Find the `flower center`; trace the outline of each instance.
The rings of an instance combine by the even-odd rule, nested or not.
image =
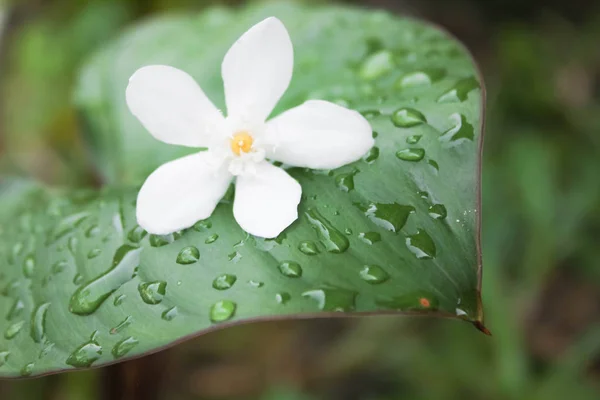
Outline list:
[[[235,134],[230,140],[230,146],[233,153],[239,156],[241,152],[248,153],[252,148],[254,140],[252,136],[246,131],[242,131]]]

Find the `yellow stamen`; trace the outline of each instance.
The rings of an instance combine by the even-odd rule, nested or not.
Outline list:
[[[243,131],[236,133],[230,141],[230,146],[233,153],[239,156],[241,152],[247,153],[251,151],[254,139],[248,132]]]

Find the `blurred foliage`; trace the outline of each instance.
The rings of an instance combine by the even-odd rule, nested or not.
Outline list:
[[[579,11],[577,25],[546,9],[527,7],[527,21],[477,19],[498,6],[498,2],[455,2],[463,7],[454,13],[471,16],[451,26],[468,43],[482,65],[488,81],[488,117],[483,186],[484,303],[493,337],[488,339],[465,324],[442,320],[382,317],[344,320],[293,321],[243,326],[205,336],[160,353],[109,368],[48,377],[30,381],[0,382],[1,399],[168,399],[360,399],[383,400],[400,399],[598,399],[600,394],[600,269],[596,254],[600,233],[600,55],[597,44],[600,39],[600,15],[588,7]],[[8,22],[2,45],[2,145],[5,170],[26,171],[53,183],[90,184],[95,179],[87,164],[85,151],[78,142],[78,127],[68,97],[82,58],[136,17],[173,8],[200,7],[200,1],[44,1],[14,2],[17,11]],[[396,9],[405,6],[426,16],[439,15],[425,6],[431,2],[389,2]]]

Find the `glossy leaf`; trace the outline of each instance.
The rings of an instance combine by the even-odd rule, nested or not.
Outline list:
[[[23,190],[8,212],[0,212],[2,233],[0,289],[0,354],[5,354],[1,375],[33,375],[57,370],[97,366],[153,351],[189,336],[238,322],[295,315],[330,315],[335,312],[405,312],[452,316],[478,323],[482,321],[479,287],[478,224],[479,159],[482,95],[475,67],[461,46],[441,32],[422,23],[379,13],[340,8],[309,8],[279,4],[237,11],[212,10],[200,16],[183,16],[151,21],[134,29],[96,57],[84,72],[77,96],[100,167],[108,181],[132,187],[99,192],[57,193],[36,188]],[[285,21],[295,45],[295,75],[278,111],[315,97],[335,101],[361,111],[372,123],[377,146],[362,160],[334,171],[288,170],[302,184],[303,194],[298,220],[274,241],[247,236],[234,221],[230,196],[223,200],[212,216],[184,232],[162,237],[146,234],[135,223],[136,187],[154,167],[179,155],[183,150],[156,142],[127,111],[123,94],[129,75],[140,66],[152,63],[170,64],[192,73],[219,107],[223,102],[219,71],[221,59],[235,38],[248,27],[271,14]]]

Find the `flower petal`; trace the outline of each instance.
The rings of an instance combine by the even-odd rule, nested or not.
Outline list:
[[[224,118],[191,76],[181,70],[168,66],[154,65],[144,67],[136,71],[130,79],[126,92],[126,101],[133,115],[137,117],[147,130],[157,139],[166,143],[194,147],[204,147],[209,145],[211,136],[216,137],[219,129],[223,126]]]
[[[233,176],[224,167],[216,168],[212,161],[212,155],[208,152],[200,152],[164,164],[152,173],[145,181],[138,195],[136,215],[139,225],[151,234],[168,234],[191,226],[199,220],[209,217],[228,188]]]
[[[267,140],[274,145],[268,149],[267,157],[294,166],[316,169],[334,169],[357,160],[367,153],[374,144],[371,127],[368,121],[359,113],[326,101],[312,100],[279,115],[267,123]]]
[[[281,21],[274,17],[270,17],[252,27],[235,42],[226,54],[222,64],[222,69],[227,107],[229,117],[244,119],[251,119],[253,123],[261,123],[265,121],[289,85],[293,70],[293,46],[288,33]]]
[[[301,185],[283,170],[265,161],[257,164],[255,174],[244,174],[237,178],[233,210],[235,218],[240,226],[247,232],[253,235],[265,238],[275,238],[286,228],[298,218],[297,208],[301,197]]]

